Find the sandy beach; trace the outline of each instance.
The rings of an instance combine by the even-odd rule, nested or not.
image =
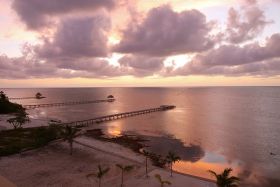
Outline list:
[[[116,164],[133,165],[134,169],[130,172],[125,174],[125,186],[132,186],[136,187],[144,186],[153,187],[160,186],[158,182],[154,177],[155,174],[160,174],[165,180],[169,180],[172,184],[171,186],[179,187],[183,186],[204,187],[215,187],[214,183],[204,180],[179,174],[174,174],[174,177],[169,177],[169,172],[166,170],[154,167],[149,162],[149,178],[145,178],[145,158],[141,155],[136,153],[131,150],[120,145],[108,142],[104,142],[84,137],[78,137],[74,146],[74,151],[73,156],[69,155],[69,148],[67,143],[61,141],[52,143],[42,148],[6,157],[2,157],[0,160],[0,175],[12,182],[17,186],[21,187],[54,186],[97,186],[97,182],[96,178],[87,178],[86,175],[90,173],[95,173],[99,164],[105,167],[110,167],[110,171],[108,173],[102,180],[102,186],[107,187],[116,186],[120,186],[121,174],[120,169],[115,166]]]

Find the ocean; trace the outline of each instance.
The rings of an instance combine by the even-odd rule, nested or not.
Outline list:
[[[243,186],[280,186],[280,87],[213,87],[157,88],[140,88],[33,88],[1,89],[10,97],[27,97],[34,96],[37,92],[41,92],[47,98],[39,100],[34,99],[18,100],[14,101],[23,104],[52,103],[58,102],[103,99],[112,94],[116,98],[115,102],[89,104],[44,108],[28,110],[30,117],[45,126],[50,119],[59,120],[64,122],[87,119],[105,115],[168,105],[176,105],[175,109],[163,112],[159,112],[92,125],[92,128],[102,128],[107,135],[134,134],[140,135],[148,139],[147,145],[149,150],[163,155],[170,151],[175,151],[183,160],[175,164],[175,170],[200,177],[210,178],[209,169],[219,172],[228,167],[233,168],[233,174],[237,175],[243,179]],[[26,127],[34,125],[30,123],[25,125]]]

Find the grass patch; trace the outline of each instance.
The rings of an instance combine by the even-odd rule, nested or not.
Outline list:
[[[61,127],[57,126],[48,126],[46,127],[24,128],[9,130],[0,131],[0,156],[6,156],[17,153],[27,150],[41,147],[56,139],[60,138],[61,134],[60,135]]]

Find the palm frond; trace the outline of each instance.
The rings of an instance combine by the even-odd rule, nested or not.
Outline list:
[[[227,178],[231,172],[232,170],[232,168],[228,168],[224,169],[224,170],[222,174],[225,178]]]
[[[217,174],[217,173],[211,170],[209,170],[207,171],[216,177],[216,182],[217,186],[235,187],[237,187],[240,180],[238,177],[234,176],[230,176],[230,174],[232,170],[232,168],[225,168],[223,172],[221,174]]]
[[[232,176],[227,180],[234,181],[240,181],[240,178],[233,176]]]
[[[98,172],[102,172],[102,168],[101,165],[98,165]]]
[[[156,174],[154,175],[157,180],[158,178],[158,180],[161,184],[162,181],[161,176],[158,174]]]
[[[87,174],[86,177],[87,178],[93,177],[97,177],[98,176],[94,173],[89,173],[91,174]]]
[[[97,176],[98,178],[102,178],[110,169],[111,168],[107,167],[103,169],[101,165],[98,165],[98,171]]]
[[[215,176],[217,179],[217,173],[211,170],[208,170],[208,172]]]
[[[71,141],[78,136],[77,132],[81,131],[80,130],[74,127],[68,126],[69,125],[65,126],[61,132],[61,134],[63,138],[64,141],[66,141],[66,140],[70,142]]]
[[[142,151],[145,156],[149,156],[150,154],[148,151],[144,150]]]
[[[180,160],[182,159],[173,152],[169,151],[166,157],[167,158],[167,162],[170,163],[175,163],[175,162]]]
[[[126,166],[124,167],[124,171],[128,172],[132,170],[134,167],[131,165]]]
[[[109,173],[110,168],[107,168],[103,170],[103,172],[105,175],[108,171]]]
[[[171,185],[171,182],[166,180],[163,180],[159,174],[156,174],[154,175],[155,177],[159,182],[160,183],[163,185],[164,184]]]
[[[238,187],[238,185],[236,184],[233,184],[229,185],[229,187]]]
[[[117,167],[121,169],[123,169],[123,166],[120,164],[116,164],[116,168]]]
[[[169,181],[162,181],[163,184],[171,185],[171,182]]]
[[[120,164],[116,164],[116,167],[120,168],[123,172],[127,172],[131,171],[134,167],[133,165],[127,165],[125,166]]]

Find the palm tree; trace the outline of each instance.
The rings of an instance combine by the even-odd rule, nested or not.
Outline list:
[[[159,174],[155,174],[155,178],[158,179],[159,183],[160,183],[161,187],[164,187],[165,184],[170,185],[171,185],[171,182],[166,180],[163,180]]]
[[[132,170],[133,168],[133,166],[131,165],[124,166],[120,164],[116,164],[117,167],[121,169],[121,187],[123,187],[123,183],[124,179],[123,180],[124,175],[124,172],[128,172]]]
[[[17,114],[17,116],[13,118],[8,119],[7,122],[13,125],[14,129],[16,129],[21,128],[24,123],[25,125],[25,123],[30,121],[30,120],[28,116],[24,111],[23,113],[21,113]]]
[[[87,175],[87,179],[88,178],[93,176],[98,178],[98,186],[101,187],[101,180],[104,175],[107,174],[110,169],[111,168],[105,167],[107,168],[102,168],[101,165],[98,165],[98,172],[96,173],[91,173]]]
[[[148,175],[148,160],[149,152],[144,150],[143,149],[143,153],[145,157],[145,163],[146,171],[145,169],[146,173],[146,178],[150,177]]]
[[[240,180],[238,177],[232,176],[231,177],[229,176],[232,170],[232,168],[226,168],[221,174],[217,174],[217,173],[211,170],[208,170],[208,172],[215,176],[216,180],[216,183],[217,187],[237,187]]]
[[[75,138],[79,135],[76,133],[80,130],[79,129],[72,127],[67,125],[67,127],[66,125],[62,132],[62,136],[64,141],[68,141],[70,148],[70,155],[72,155],[73,149],[73,144],[74,138]]]
[[[173,172],[173,168],[172,167],[174,163],[181,160],[182,159],[173,152],[169,151],[167,156],[166,157],[167,163],[171,164],[170,165],[170,176],[172,177]]]

